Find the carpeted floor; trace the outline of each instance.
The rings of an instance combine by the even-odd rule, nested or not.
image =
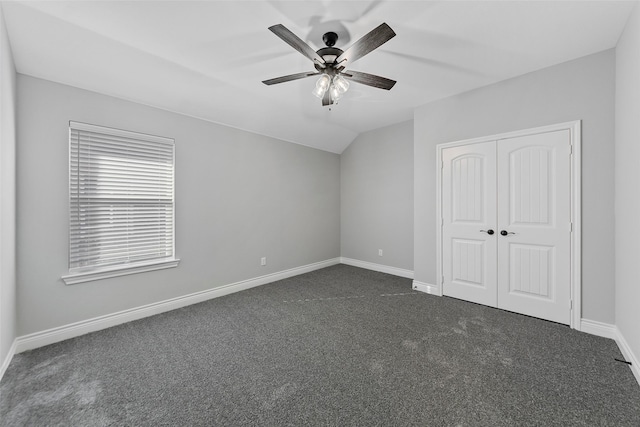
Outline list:
[[[613,359],[622,357],[614,341],[578,332],[564,326],[453,299],[412,292],[410,280],[343,265],[339,265],[69,340],[15,356],[0,384],[0,426],[229,426],[252,425],[268,426],[303,425],[344,426],[493,426],[542,425],[640,426],[640,389],[628,366]]]

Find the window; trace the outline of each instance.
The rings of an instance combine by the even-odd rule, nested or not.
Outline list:
[[[70,162],[69,275],[63,277],[65,283],[70,284],[133,273],[177,266],[179,260],[175,259],[174,204],[174,140],[170,139],[70,121],[69,132]]]

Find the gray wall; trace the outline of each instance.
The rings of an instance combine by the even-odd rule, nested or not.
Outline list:
[[[413,121],[409,121],[361,134],[351,144],[341,155],[341,256],[358,260],[409,270],[413,269]],[[383,257],[378,256],[378,249],[383,249]]]
[[[340,256],[339,216],[340,168],[338,155],[273,139],[36,78],[18,75],[18,296],[18,335],[23,335],[268,274],[335,258]],[[180,267],[67,286],[60,277],[68,272],[68,120],[83,122],[175,138],[176,144],[176,253],[181,260]],[[266,267],[259,266],[262,255],[269,259]]]
[[[414,116],[415,130],[415,182],[415,226],[414,265],[415,281],[436,284],[436,144],[581,119],[582,125],[582,317],[611,324],[615,321],[614,302],[614,123],[615,50],[608,50],[432,103],[416,109]]]
[[[1,7],[0,8],[0,367],[5,361],[16,335],[16,256],[15,252],[16,244],[16,141],[15,121],[16,101],[16,74]]]
[[[616,325],[636,357],[636,363],[640,358],[640,278],[638,263],[640,259],[640,129],[639,123],[640,117],[640,5],[636,5],[616,49],[616,100],[615,201],[616,274]]]

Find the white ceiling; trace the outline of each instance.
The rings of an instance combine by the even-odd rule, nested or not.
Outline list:
[[[413,109],[429,102],[606,49],[615,46],[635,2],[631,1],[327,1],[207,1],[1,2],[18,72],[118,97],[340,154],[359,133],[413,118]],[[333,30],[341,35],[336,47],[345,48],[384,21],[391,26],[398,36],[347,68],[387,77],[399,81],[390,92],[354,83],[339,104],[330,110],[311,94],[316,78],[309,78],[271,86],[262,85],[261,80],[314,69],[311,62],[266,29],[280,22],[316,49],[323,47],[322,33]]]

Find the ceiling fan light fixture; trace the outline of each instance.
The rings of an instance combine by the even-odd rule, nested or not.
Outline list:
[[[318,98],[322,99],[327,89],[321,87],[317,85],[316,86],[312,92],[312,94]]]
[[[325,93],[328,89],[332,81],[330,76],[326,74],[322,74],[316,83],[316,87],[312,92],[313,95],[321,99],[323,98]]]
[[[326,74],[322,74],[322,75],[319,79],[316,84],[316,88],[318,88],[324,91],[327,90],[331,82],[331,80],[330,76]]]
[[[334,84],[332,84],[329,89],[332,101],[335,102],[339,100],[342,96],[342,93],[338,87]]]
[[[349,82],[341,76],[340,75],[336,75],[333,80],[333,84],[338,90],[341,94],[345,93],[348,90],[349,86]]]

